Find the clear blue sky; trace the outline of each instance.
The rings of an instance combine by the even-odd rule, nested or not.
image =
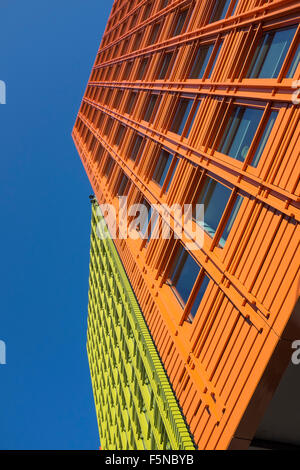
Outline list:
[[[86,319],[87,315],[90,211],[88,196],[92,191],[71,138],[71,132],[112,4],[112,0],[1,0],[0,57],[0,79],[7,83],[7,105],[0,105],[0,141],[1,161],[0,184],[1,224],[1,294],[0,339],[7,343],[7,366],[0,365],[0,449],[97,449],[99,445],[97,427],[86,352]]]

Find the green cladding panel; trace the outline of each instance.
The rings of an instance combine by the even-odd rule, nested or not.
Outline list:
[[[92,207],[92,225],[91,240],[87,348],[101,443],[101,447],[106,450],[135,449],[144,450],[167,449],[194,450],[195,447],[150,333],[114,244],[110,238],[104,238],[107,230],[98,204],[94,201]]]

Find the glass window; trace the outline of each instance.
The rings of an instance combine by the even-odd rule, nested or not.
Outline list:
[[[170,65],[173,54],[172,52],[170,53],[166,53],[164,56],[162,61],[160,62],[159,67],[158,79],[162,79],[166,78]],[[168,75],[170,74],[169,72]]]
[[[186,9],[179,13],[178,17],[177,15],[176,23],[175,28],[174,28],[172,36],[176,36],[185,31],[183,31],[183,30],[186,20],[188,13],[188,9]]]
[[[243,162],[247,155],[257,129],[261,120],[264,110],[239,106],[235,106],[231,114],[222,139],[218,149],[221,152],[239,161]]]
[[[171,154],[164,150],[162,150],[158,158],[154,172],[152,178],[158,185],[162,187],[165,180],[172,161],[173,157]]]
[[[138,70],[137,75],[137,80],[142,80],[144,77],[146,72],[146,68],[148,63],[148,58],[145,58],[141,60]]]
[[[215,65],[219,55],[219,53],[223,44],[223,42],[221,42],[218,47],[217,51],[216,51],[214,59],[210,67],[209,74],[208,73],[208,78],[210,78],[214,69]]]
[[[148,104],[143,117],[143,120],[148,121],[153,120],[154,116],[154,110],[157,103],[158,97],[158,95],[154,94],[152,94],[149,99]]]
[[[137,92],[131,92],[128,99],[125,112],[128,114],[130,114],[131,113],[137,97]]]
[[[192,322],[197,312],[205,292],[210,281],[210,278],[206,275],[205,274],[202,280],[196,297],[194,301],[190,312],[188,318],[189,322],[193,323]]]
[[[105,100],[105,104],[110,105],[112,93],[112,89],[108,89]]]
[[[255,52],[247,74],[247,78],[276,78],[279,74],[294,36],[297,27],[292,27],[283,29],[275,30],[265,33],[262,37],[257,47]]]
[[[209,45],[200,47],[199,48],[193,60],[193,65],[189,75],[189,78],[194,79],[201,79],[203,76],[205,71],[213,49],[214,48],[214,44]]]
[[[170,186],[174,175],[178,165],[179,161],[179,159],[177,159],[175,164],[172,169],[171,169],[169,174],[168,181],[165,192],[168,192]]]
[[[211,178],[207,177],[205,180],[203,187],[197,200],[197,204],[204,204],[204,221],[195,221],[213,238],[216,232],[216,231],[232,192],[230,189]]]
[[[178,103],[176,112],[175,113],[170,129],[171,131],[181,135],[185,126],[186,122],[187,119],[192,107],[193,102],[194,101],[189,99],[181,98]]]
[[[167,4],[168,6],[169,0],[161,0],[161,2],[159,6],[159,10],[161,10],[165,8],[166,8]]]
[[[143,219],[140,225],[140,231],[142,238],[147,238],[148,232],[148,226],[151,218],[152,212],[152,208],[151,206],[145,198],[142,199],[141,203],[145,208],[146,209],[143,214]]]
[[[127,23],[125,20],[121,25],[120,29],[120,33],[119,37],[121,37],[125,32]]]
[[[287,72],[286,77],[289,78],[293,78],[295,74],[297,68],[299,64],[300,58],[300,44],[299,44],[296,50],[294,55],[290,66]]]
[[[192,114],[188,128],[185,131],[185,137],[188,137],[192,128],[192,127],[194,123],[195,118],[197,114],[201,101],[198,101],[196,107],[192,112]]]
[[[113,79],[115,82],[118,78],[120,73],[121,64],[117,64],[119,65],[115,66],[113,77]]]
[[[152,8],[152,3],[150,2],[148,2],[145,7],[144,10],[142,18],[142,21],[146,20],[150,15]]]
[[[145,246],[147,246],[151,238],[158,239],[159,237],[159,225],[157,225],[159,222],[159,214],[156,210],[152,210],[152,206],[151,209],[151,214],[149,219],[151,223],[149,227],[148,225],[148,237]]]
[[[119,90],[116,95],[114,101],[113,107],[116,109],[118,109],[119,106],[121,101],[122,96],[122,92]]]
[[[180,245],[171,268],[170,283],[174,290],[183,307],[188,300],[195,282],[198,276],[200,271],[200,267],[188,252]]]
[[[95,157],[95,162],[100,163],[104,152],[104,147],[100,144],[99,144]]]
[[[138,32],[140,33],[137,33],[133,44],[132,51],[134,51],[138,49],[141,43],[142,37],[142,32]]]
[[[122,175],[118,188],[118,190],[117,192],[118,196],[122,196],[126,194],[127,194],[126,187],[127,189],[128,181],[129,181],[127,176],[122,172],[123,173],[123,177]]]
[[[131,23],[130,25],[130,29],[133,29],[135,26],[137,22],[138,13],[135,13],[132,17]]]
[[[275,121],[277,117],[278,113],[277,111],[272,111],[268,120],[265,126],[264,131],[261,137],[257,148],[251,162],[251,166],[256,167],[257,167],[258,164],[269,137],[274,125]]]
[[[159,35],[161,25],[160,23],[156,23],[152,28],[149,40],[148,45],[154,44],[157,40]]]
[[[126,39],[123,44],[121,55],[125,55],[128,51],[129,39]],[[105,59],[108,60],[108,57]]]
[[[231,2],[231,0],[219,0],[215,2],[215,5],[212,12],[210,20],[210,23],[220,20],[224,19],[226,15]],[[235,0],[235,4],[232,13],[233,16],[237,3]]]
[[[184,130],[194,102],[193,99],[181,98],[178,103],[177,107],[170,129],[173,132],[182,135]],[[196,107],[193,112],[193,116],[191,116],[190,124],[188,128],[185,132],[185,136],[188,137],[198,110],[200,103],[199,101]]]
[[[109,177],[112,171],[114,164],[114,160],[109,156],[105,165],[104,174],[107,176],[105,177]]]
[[[136,136],[138,137],[136,137],[131,151],[129,157],[131,160],[135,161],[139,153],[141,146],[141,145],[143,141],[143,137],[139,135]]]
[[[106,67],[105,70],[105,81],[109,81],[110,77],[111,67]]]
[[[127,80],[129,77],[132,69],[133,63],[134,62],[128,62],[126,65],[123,76],[123,80]]]
[[[113,123],[113,119],[111,118],[109,118],[106,124],[104,131],[104,135],[107,136],[108,136],[111,130]]]
[[[125,130],[125,126],[121,125],[118,130],[116,136],[115,141],[115,145],[119,146],[119,145],[122,140],[124,136]]]
[[[219,245],[223,248],[227,240],[229,234],[231,230],[238,213],[239,210],[243,201],[243,197],[239,195],[238,195],[231,211],[225,227],[221,237],[219,241]]]

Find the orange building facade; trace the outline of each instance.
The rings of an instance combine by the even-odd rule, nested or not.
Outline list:
[[[295,308],[299,292],[299,122],[300,54],[299,37],[300,2],[293,0],[149,1],[115,0],[73,131],[73,138],[99,204],[110,203],[118,209],[120,196],[127,196],[128,204],[143,203],[150,209],[155,204],[204,204],[203,246],[189,251],[185,239],[116,238],[115,244],[190,430],[199,449],[247,449],[254,438],[270,439],[257,431],[278,385],[291,362],[294,341],[300,340],[300,312]],[[291,444],[300,444],[300,435],[291,438],[283,436],[282,440]],[[149,228],[157,223],[154,212],[149,210]],[[278,441],[281,436],[271,435],[270,440]]]

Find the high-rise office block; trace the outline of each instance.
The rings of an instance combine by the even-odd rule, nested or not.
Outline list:
[[[126,238],[122,230],[117,231],[111,249],[116,250],[136,299],[139,310],[148,328],[194,441],[198,449],[223,449],[248,448],[250,444],[273,447],[279,442],[299,446],[299,370],[291,359],[300,338],[300,313],[295,307],[299,292],[299,154],[300,6],[297,0],[225,0],[143,1],[115,0],[73,131],[73,138],[99,204],[111,204],[124,223],[119,200],[127,196],[127,207],[141,202],[148,210],[147,223],[139,224],[139,236]],[[90,318],[100,323],[102,331],[113,336],[111,301],[105,294],[97,299],[94,275],[104,282],[108,259],[117,257],[115,250],[95,270],[94,251],[98,242],[92,236]],[[204,204],[203,243],[192,250],[188,241],[198,225],[194,210],[191,224],[182,237],[178,237],[175,228],[180,218],[171,206]],[[114,383],[113,372],[100,372],[109,382],[102,382],[102,398],[110,386],[112,396],[120,391],[120,383]],[[105,354],[98,335],[89,336],[89,354],[97,348]],[[108,429],[102,411],[109,403],[100,405],[95,394],[100,429]],[[91,364],[92,377],[102,365],[94,354]],[[114,220],[104,213],[111,234],[115,232]],[[164,237],[162,228],[169,224],[175,236]],[[121,399],[115,413],[122,414]],[[154,205],[165,208],[160,215]],[[155,231],[160,235],[156,238],[149,235]],[[132,214],[128,219],[128,227],[132,222]],[[129,435],[125,445],[131,446]],[[116,367],[109,361],[107,367]]]

